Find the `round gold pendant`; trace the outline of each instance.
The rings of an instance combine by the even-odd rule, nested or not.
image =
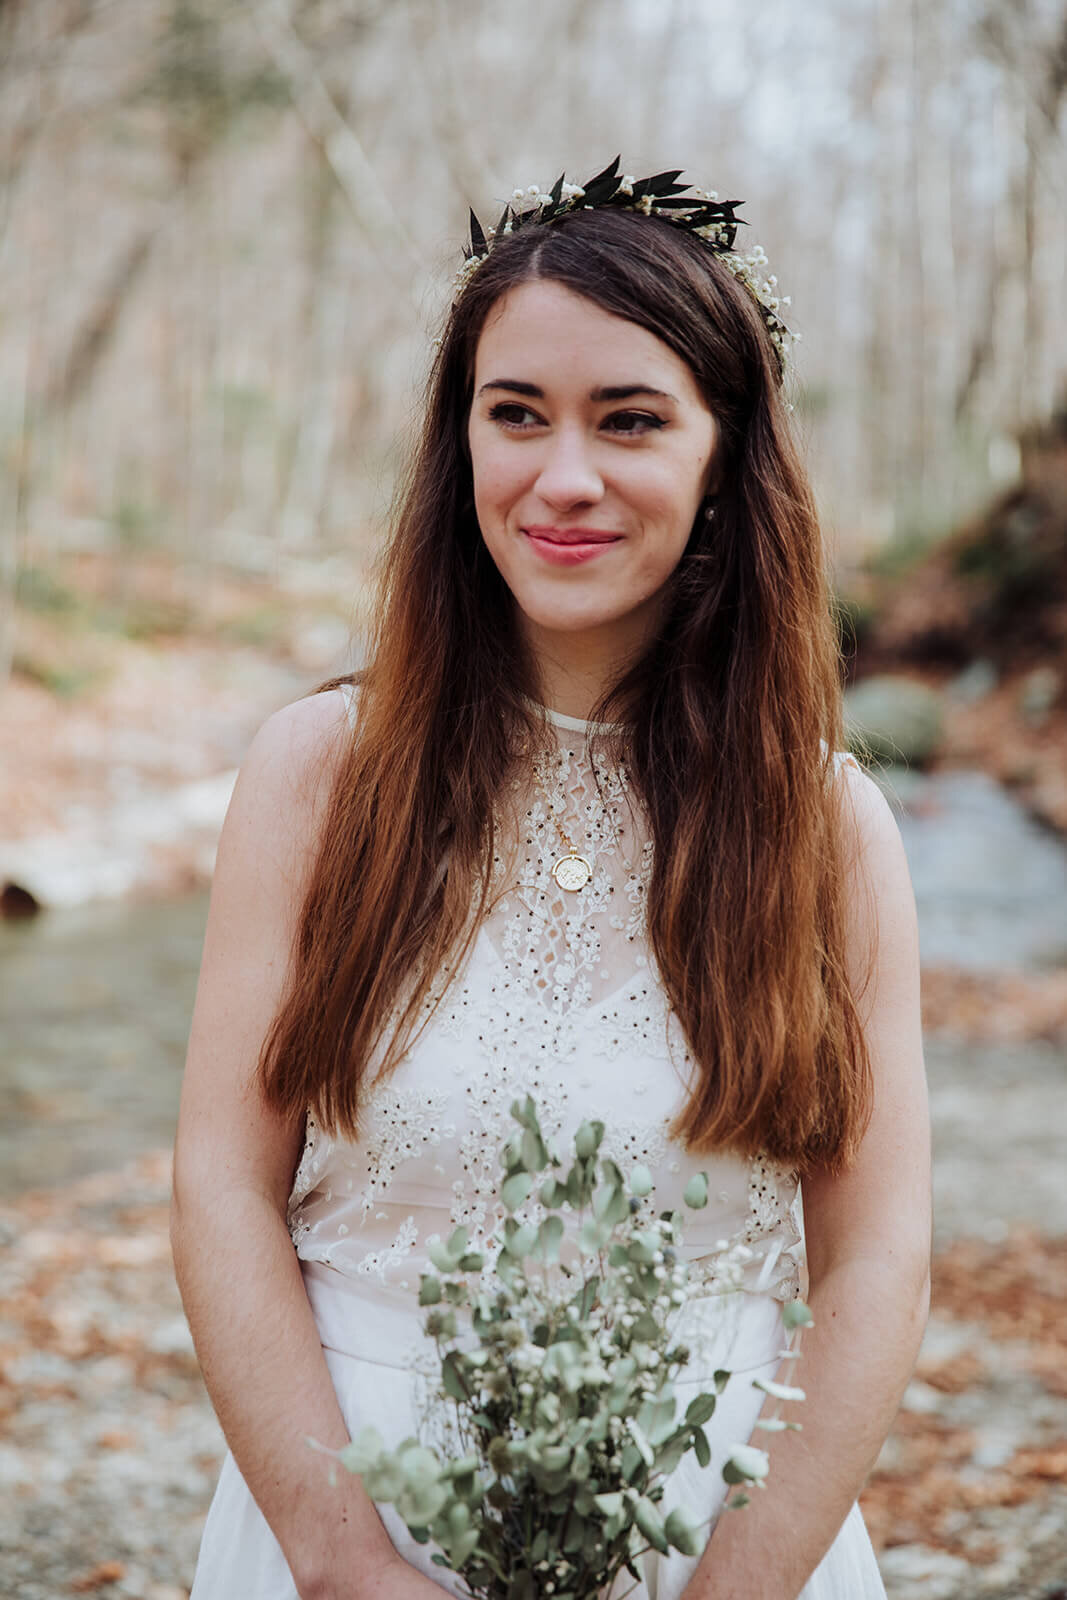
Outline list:
[[[577,892],[588,884],[592,875],[592,866],[585,858],[572,851],[558,859],[552,867],[552,874],[560,889],[571,892]]]

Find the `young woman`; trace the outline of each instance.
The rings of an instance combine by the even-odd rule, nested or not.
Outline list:
[[[815,512],[793,449],[781,389],[787,338],[760,253],[737,254],[733,208],[664,176],[638,185],[613,167],[588,184],[526,199],[487,240],[478,227],[429,386],[423,434],[388,550],[380,628],[360,686],[340,682],[272,717],[252,742],[221,840],[177,1140],[173,1234],[179,1279],[208,1387],[231,1447],[204,1537],[193,1600],[424,1600],[460,1584],[346,1473],[331,1475],[305,1439],[339,1447],[367,1421],[395,1443],[417,1429],[418,1280],[428,1238],[461,1223],[482,1238],[499,1218],[494,1189],[512,1101],[529,1092],[561,1150],[584,1117],[605,1121],[605,1153],[652,1168],[658,1204],[675,1205],[694,1171],[709,1174],[709,1206],[688,1219],[696,1389],[720,1366],[734,1371],[711,1425],[712,1466],[680,1468],[669,1493],[713,1528],[702,1558],[644,1557],[644,1600],[874,1600],[885,1593],[855,1499],[891,1424],[925,1327],[930,1239],[929,1148],[913,901],[898,831],[879,790],[839,748],[839,668]],[[803,1289],[814,1319],[793,1377],[807,1399],[786,1409],[804,1431],[757,1434],[772,1458],[768,1492],[722,1515],[724,1453],[750,1436],[764,1398],[751,1379],[778,1371],[784,1303]],[[724,1248],[743,1264],[740,1294],[717,1295]]]

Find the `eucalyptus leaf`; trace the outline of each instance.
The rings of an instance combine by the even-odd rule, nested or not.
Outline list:
[[[526,1201],[534,1185],[534,1178],[527,1172],[517,1172],[506,1178],[500,1187],[500,1199],[507,1209],[512,1212]]]
[[[708,1181],[706,1173],[702,1172],[693,1175],[686,1187],[683,1198],[686,1205],[691,1209],[699,1210],[706,1207],[708,1195]]]
[[[523,1101],[515,1100],[510,1107],[510,1115],[524,1128],[540,1134],[540,1126],[537,1114],[536,1105],[532,1097],[528,1093]]]
[[[455,1571],[461,1569],[477,1547],[480,1539],[480,1532],[477,1527],[473,1527],[464,1534],[452,1545],[450,1552],[451,1559],[450,1564]]]
[[[655,1465],[656,1472],[668,1475],[674,1471],[688,1452],[691,1442],[691,1436],[684,1434],[676,1434],[656,1450]]]
[[[685,1415],[686,1422],[695,1426],[702,1426],[711,1419],[715,1412],[716,1406],[716,1396],[704,1393],[699,1395],[688,1405]]]
[[[675,1400],[672,1392],[667,1388],[657,1399],[646,1401],[639,1409],[636,1422],[650,1446],[654,1447],[664,1442],[673,1430],[675,1414]]]
[[[814,1325],[813,1317],[808,1306],[801,1300],[795,1299],[784,1304],[782,1312],[783,1323],[786,1329],[790,1331],[798,1327],[810,1327]]]
[[[427,1253],[434,1266],[443,1273],[448,1274],[454,1271],[456,1266],[456,1259],[436,1235],[427,1240],[426,1245]]]
[[[457,1226],[453,1231],[447,1242],[447,1248],[450,1254],[458,1260],[466,1252],[469,1240],[468,1230],[462,1226]]]
[[[466,1403],[471,1397],[471,1392],[460,1366],[461,1359],[455,1351],[447,1353],[442,1363],[442,1383],[447,1393],[455,1400]]]
[[[407,1474],[412,1478],[422,1478],[435,1481],[441,1476],[441,1466],[434,1452],[413,1439],[404,1442],[397,1451],[398,1458]]]
[[[595,1156],[604,1134],[604,1123],[597,1121],[583,1121],[576,1132],[574,1139],[575,1152],[580,1159],[587,1160]]]
[[[450,1535],[454,1538],[459,1538],[469,1528],[471,1521],[470,1510],[464,1501],[454,1501],[450,1506],[447,1513],[447,1522]]]
[[[431,1481],[407,1483],[395,1497],[396,1509],[408,1525],[427,1525],[443,1510],[448,1498],[447,1491],[439,1482]]]
[[[632,1194],[640,1198],[644,1198],[652,1191],[653,1185],[652,1175],[647,1166],[638,1163],[634,1168],[631,1174],[629,1187]]]
[[[506,1249],[508,1254],[517,1260],[521,1260],[531,1252],[537,1240],[538,1231],[532,1224],[524,1224],[516,1228],[506,1243]]]
[[[626,1420],[627,1430],[640,1457],[646,1466],[653,1467],[655,1458],[651,1445],[640,1425],[635,1418],[629,1416]]]
[[[541,1223],[537,1233],[537,1242],[533,1253],[546,1264],[550,1264],[558,1260],[564,1229],[562,1219],[557,1215],[550,1215]]]
[[[573,1506],[565,1518],[562,1533],[561,1549],[566,1553],[573,1555],[581,1551],[585,1537],[585,1531],[584,1520],[574,1512]]]
[[[586,1218],[579,1229],[578,1242],[581,1249],[588,1254],[596,1254],[604,1247],[610,1236],[610,1229],[607,1224],[597,1221],[592,1218]]]
[[[634,1509],[634,1520],[641,1533],[656,1550],[665,1555],[668,1551],[668,1544],[663,1521],[655,1505],[646,1496],[640,1496]]]
[[[522,1162],[529,1172],[535,1172],[544,1168],[547,1164],[547,1153],[539,1132],[527,1127],[522,1136]]]
[[[549,1534],[547,1529],[541,1528],[535,1536],[531,1544],[528,1558],[531,1564],[535,1565],[539,1562],[545,1560],[549,1552]]]
[[[673,1508],[665,1518],[664,1529],[665,1535],[670,1544],[682,1554],[691,1557],[700,1555],[703,1547],[699,1531],[680,1508]]]
[[[624,1187],[625,1183],[624,1175],[615,1161],[610,1158],[603,1158],[600,1164],[601,1173],[605,1182],[612,1186]]]

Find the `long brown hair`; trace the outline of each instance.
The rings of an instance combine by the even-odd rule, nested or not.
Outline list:
[[[467,434],[476,346],[490,311],[511,288],[530,279],[551,280],[655,334],[688,364],[721,430],[714,521],[699,517],[672,581],[663,625],[641,661],[606,692],[593,718],[622,727],[614,742],[648,817],[654,849],[647,910],[651,947],[699,1072],[674,1133],[696,1151],[720,1146],[807,1166],[848,1164],[870,1116],[870,1065],[844,963],[843,828],[830,781],[831,752],[842,743],[839,659],[814,505],[791,440],[775,355],[756,305],[726,267],[695,239],[656,219],[603,211],[579,212],[498,242],[453,306],[429,381],[425,419],[384,562],[379,622],[360,692],[357,726],[341,762],[298,930],[288,992],[265,1043],[261,1066],[268,1100],[290,1114],[311,1105],[324,1125],[353,1137],[370,1073],[391,1071],[432,1009],[431,986],[440,970],[460,971],[489,892],[494,808],[519,735],[537,733],[529,701],[538,697],[536,665],[522,650],[511,597],[485,547],[476,521]]]

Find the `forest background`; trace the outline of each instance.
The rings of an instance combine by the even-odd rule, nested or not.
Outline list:
[[[1066,1209],[1050,1152],[1067,1056],[1067,932],[1062,913],[1067,812],[1067,163],[1067,7],[1046,0],[543,0],[525,9],[484,0],[0,0],[0,898],[6,1043],[0,1051],[0,1233],[13,1246],[0,1269],[0,1483],[0,1564],[12,1600],[47,1600],[72,1588],[169,1600],[183,1596],[220,1448],[171,1284],[164,1229],[169,1131],[202,917],[202,897],[234,769],[261,718],[352,661],[372,603],[371,575],[472,206],[491,219],[517,186],[586,177],[617,154],[638,175],[682,164],[690,180],[737,199],[791,302],[798,344],[794,417],[826,527],[851,697],[897,799],[964,838],[975,825],[938,779],[974,768],[991,815],[1006,797],[1041,884],[1011,915],[1050,930],[1037,953],[1015,960],[1004,922],[975,961],[936,939],[937,907],[916,852],[941,1222],[933,1324],[919,1372],[864,1502],[892,1594],[927,1600],[1053,1596],[1067,1577]],[[156,899],[150,935],[130,912],[100,909]],[[990,849],[972,830],[972,878],[985,875]],[[141,949],[166,949],[149,973]]]

